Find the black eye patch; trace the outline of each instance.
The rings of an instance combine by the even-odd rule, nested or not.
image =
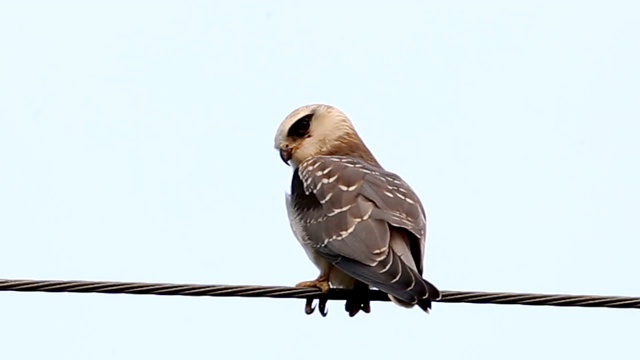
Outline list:
[[[295,122],[289,129],[287,135],[288,137],[292,137],[301,138],[307,135],[309,131],[310,125],[311,119],[312,121],[313,114],[309,114],[302,117]]]

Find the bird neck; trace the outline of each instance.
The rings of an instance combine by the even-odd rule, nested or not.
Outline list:
[[[359,136],[353,132],[342,136],[335,141],[330,148],[328,148],[319,155],[336,156],[347,156],[356,158],[364,161],[374,166],[379,167],[381,166]]]

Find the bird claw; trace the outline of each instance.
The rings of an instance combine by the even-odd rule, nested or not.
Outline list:
[[[326,306],[328,301],[328,297],[327,294],[330,288],[330,284],[327,278],[322,276],[314,280],[310,281],[306,281],[296,284],[296,287],[316,288],[320,290],[322,294],[319,299],[318,305],[318,309],[321,315],[325,318],[328,313],[328,310]],[[316,307],[312,305],[314,299],[310,298],[306,300],[305,307],[305,314],[309,315],[313,313]]]
[[[328,313],[328,308],[326,307],[328,299],[329,298],[325,296],[321,296],[323,297],[319,298],[318,309],[322,317],[326,317]]]
[[[349,315],[351,317],[355,316],[361,310],[365,313],[370,313],[371,309],[370,307],[369,292],[368,294],[369,289],[367,285],[362,283],[358,283],[354,288],[349,295],[345,304],[345,309]]]
[[[326,317],[328,313],[328,309],[326,306],[328,301],[327,297],[324,296],[319,299],[318,306],[318,310],[321,315],[321,316]],[[316,308],[313,304],[314,299],[312,298],[308,298],[307,300],[306,298],[305,309],[305,314],[309,315],[313,314]]]
[[[305,310],[305,314],[310,315],[315,311],[315,306],[313,306],[313,298],[308,298],[307,300],[306,298]]]

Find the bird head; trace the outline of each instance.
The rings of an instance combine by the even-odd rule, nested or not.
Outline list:
[[[333,106],[321,104],[301,106],[287,116],[278,128],[275,138],[275,148],[279,151],[281,159],[287,164],[291,163],[294,168],[309,158],[316,156],[329,155],[355,156],[373,164],[377,164],[375,159],[356,132],[352,123],[344,113]]]

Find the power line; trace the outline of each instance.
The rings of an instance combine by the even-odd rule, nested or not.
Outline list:
[[[208,285],[132,282],[78,281],[38,280],[18,280],[0,279],[0,291],[30,292],[124,294],[147,295],[230,297],[300,298],[305,299],[316,299],[324,295],[318,289],[277,286],[227,285]],[[540,306],[623,308],[631,308],[640,309],[640,297],[538,294],[494,292],[442,291],[442,297],[438,302],[451,303],[499,304],[535,305]],[[329,300],[346,300],[350,290],[338,289],[331,289],[327,295]],[[387,295],[377,290],[371,290],[369,294],[372,301],[389,301]]]

